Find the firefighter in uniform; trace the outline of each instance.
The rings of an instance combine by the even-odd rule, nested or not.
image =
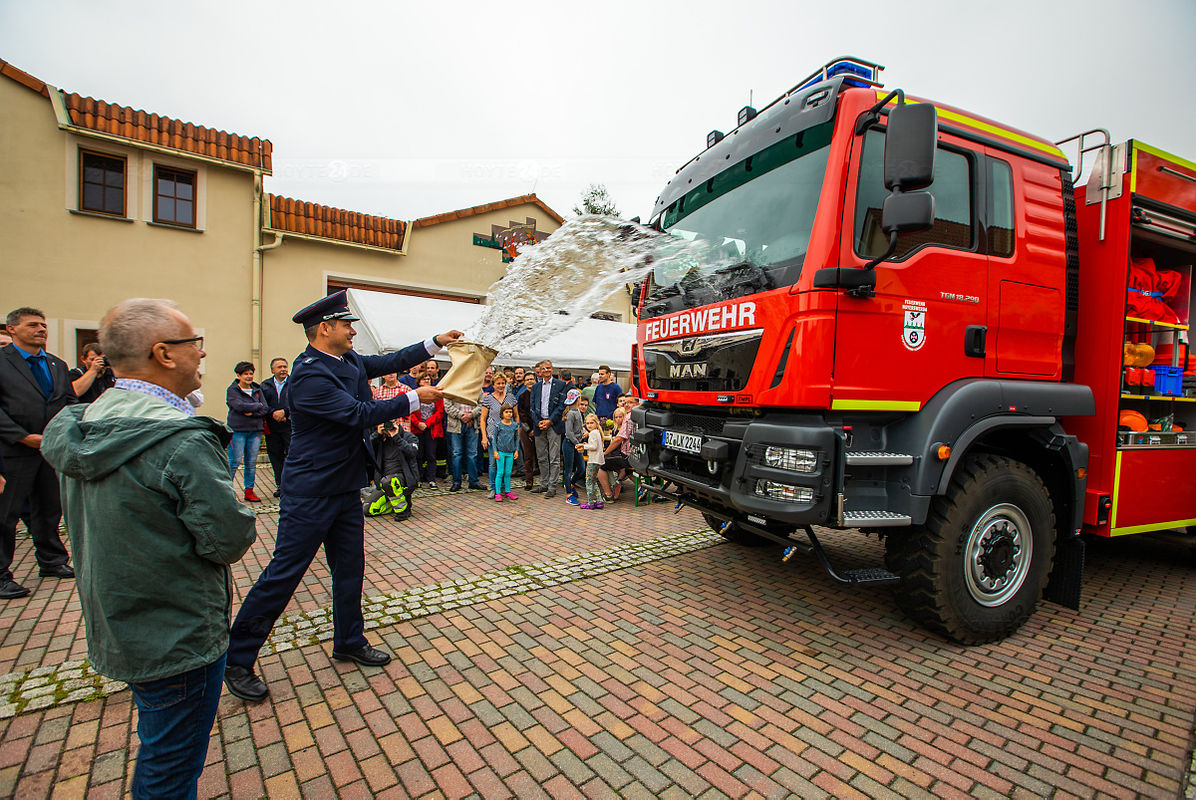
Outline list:
[[[255,675],[253,667],[260,649],[322,544],[332,578],[334,634],[332,657],[369,666],[384,666],[392,656],[369,645],[365,638],[361,601],[364,565],[364,519],[359,490],[367,484],[367,464],[374,457],[367,433],[384,421],[410,414],[422,402],[433,402],[442,395],[436,387],[424,386],[389,400],[373,401],[368,379],[390,373],[403,373],[463,335],[454,330],[383,356],[362,356],[353,351],[354,317],[348,306],[345,291],[323,298],[294,315],[293,321],[303,326],[310,345],[294,362],[289,386],[293,439],[284,467],[280,514],[274,555],[244,601],[232,626],[225,681],[230,693],[245,700],[260,701],[268,697],[268,687]]]

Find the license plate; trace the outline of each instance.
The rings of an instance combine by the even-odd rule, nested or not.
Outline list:
[[[694,454],[700,454],[702,445],[702,435],[689,434],[665,430],[662,435],[662,445],[667,448],[683,452]]]

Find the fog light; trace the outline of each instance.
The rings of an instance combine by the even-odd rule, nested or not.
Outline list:
[[[771,467],[806,473],[813,472],[817,465],[817,454],[813,450],[789,448],[776,446],[768,446],[764,452],[764,462]]]
[[[800,487],[768,480],[761,479],[756,481],[755,494],[773,499],[807,504],[814,503],[814,489],[806,487]]]

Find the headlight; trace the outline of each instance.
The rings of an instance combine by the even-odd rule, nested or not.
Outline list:
[[[756,481],[755,494],[768,498],[806,504],[814,503],[814,489],[806,487],[800,487],[768,480],[761,480]]]
[[[764,462],[771,467],[798,472],[809,473],[814,471],[817,465],[817,455],[816,451],[804,449],[798,449],[776,446],[767,446],[764,452]]]

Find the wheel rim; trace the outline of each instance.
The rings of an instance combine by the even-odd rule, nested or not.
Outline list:
[[[965,548],[965,579],[968,591],[975,601],[984,606],[998,606],[1008,601],[1022,586],[1029,571],[1033,553],[1032,532],[1028,518],[1020,508],[1011,504],[998,504],[984,512],[969,532]]]

